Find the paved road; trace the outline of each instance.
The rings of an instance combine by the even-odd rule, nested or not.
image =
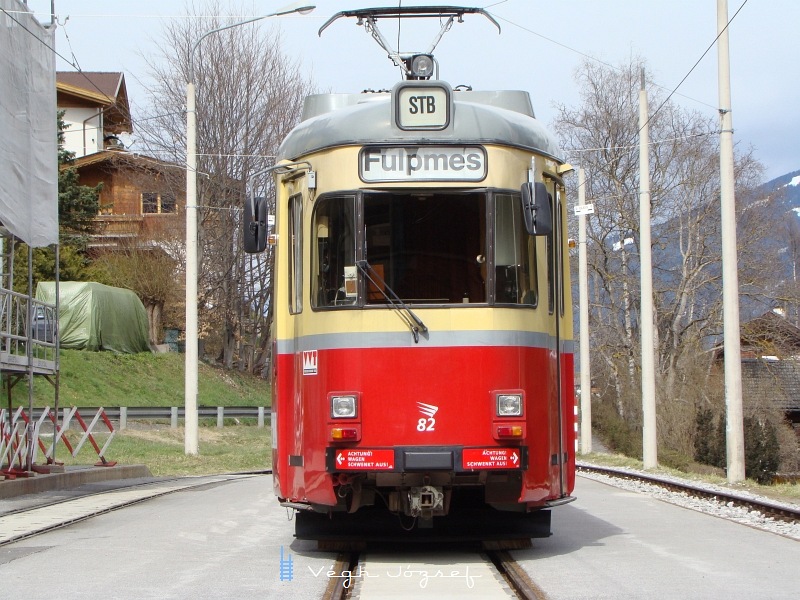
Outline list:
[[[321,598],[328,583],[325,574],[335,558],[335,554],[318,552],[313,544],[293,540],[293,524],[287,520],[286,511],[275,504],[270,476],[261,476],[237,480],[171,494],[64,528],[0,548],[0,597],[26,599],[118,598],[122,599],[251,598],[304,600]],[[281,552],[286,571],[281,581]]]
[[[312,543],[294,540],[285,510],[276,505],[269,476],[237,479],[174,493],[0,548],[0,597],[21,599],[84,598],[258,598],[302,600],[322,598],[335,554],[317,551]],[[534,541],[533,549],[513,553],[550,599],[792,598],[800,587],[800,543],[579,477],[577,488],[578,502],[553,510],[553,537]],[[377,573],[397,575],[419,556],[400,548],[366,553],[365,560],[381,560]],[[463,567],[464,548],[436,549],[438,564]],[[413,598],[443,598],[434,585],[425,590],[415,581]],[[464,598],[477,597],[455,580],[450,587]]]
[[[534,541],[534,549],[513,553],[548,596],[549,600],[648,599],[782,599],[797,597],[800,587],[800,542],[662,502],[648,496],[625,491],[579,476],[576,488],[577,502],[552,511],[554,537]]]

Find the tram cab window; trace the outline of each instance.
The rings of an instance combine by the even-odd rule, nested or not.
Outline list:
[[[364,228],[366,239],[366,258],[373,269],[380,277],[368,284],[366,291],[366,304],[386,303],[384,284],[392,290],[405,302],[413,304],[456,304],[486,302],[485,264],[486,193],[443,193],[430,191],[415,193],[368,193],[364,195]]]
[[[313,241],[312,252],[312,303],[314,307],[322,307],[354,305],[357,300],[357,275],[355,257],[355,196],[340,196],[323,198],[318,202],[314,212],[312,230]]]
[[[386,304],[392,292],[408,304],[445,305],[483,303],[536,306],[538,301],[536,262],[536,238],[526,232],[518,193],[488,191],[366,192],[323,197],[317,201],[312,217],[311,276],[311,298],[313,309]],[[372,270],[368,281],[356,263],[363,258]]]
[[[495,199],[494,262],[495,302],[500,303],[536,305],[538,289],[537,284],[535,237],[528,234],[525,228],[519,196],[515,194],[496,194]]]

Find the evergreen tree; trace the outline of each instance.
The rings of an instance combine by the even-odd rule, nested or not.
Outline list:
[[[708,408],[698,408],[696,415],[696,422],[694,446],[694,457],[697,462],[710,465],[714,464],[714,452],[713,447],[715,442],[714,433],[713,412]]]
[[[718,418],[715,438],[711,450],[710,460],[712,465],[723,469],[727,467],[726,429],[726,420],[724,412]]]
[[[745,463],[746,477],[765,485],[772,483],[779,467],[779,446],[775,426],[769,421],[763,423],[754,417],[745,417],[744,423]]]

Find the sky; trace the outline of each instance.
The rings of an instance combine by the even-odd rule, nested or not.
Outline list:
[[[440,66],[440,78],[454,85],[470,85],[474,90],[519,89],[530,92],[537,117],[549,126],[556,116],[556,105],[579,106],[580,98],[574,72],[586,58],[617,66],[629,63],[633,56],[645,59],[653,81],[668,93],[678,88],[672,100],[683,107],[716,118],[719,106],[717,45],[717,0],[476,0],[470,3],[450,0],[448,4],[485,8],[498,21],[502,32],[481,15],[467,15],[444,36],[434,52]],[[800,3],[796,0],[728,0],[728,18],[734,17],[730,27],[731,90],[734,142],[751,148],[766,168],[765,181],[800,169],[800,36],[796,33],[800,18]],[[188,18],[185,0],[55,0],[56,23],[57,70],[123,71],[134,116],[145,101],[150,79],[143,56],[156,54],[163,25],[171,19]],[[317,30],[337,11],[377,6],[398,6],[398,0],[308,0],[318,6],[311,15],[274,18],[243,27],[280,28],[286,53],[299,59],[321,91],[359,92],[365,89],[389,89],[401,78],[398,71],[370,35],[351,18],[338,19],[320,37]],[[401,52],[427,51],[439,31],[438,20],[405,20],[399,33]],[[287,5],[290,0],[245,0],[231,3],[220,1],[230,15],[243,19],[270,13]],[[28,0],[28,5],[43,22],[50,22],[50,0]],[[394,46],[398,43],[397,21],[380,20],[379,29]],[[404,0],[401,5],[441,5],[446,1]]]

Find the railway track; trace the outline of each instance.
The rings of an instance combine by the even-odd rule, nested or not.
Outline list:
[[[614,478],[643,482],[648,484],[701,499],[715,501],[730,506],[740,507],[759,512],[774,519],[794,523],[800,523],[800,509],[761,498],[753,497],[716,487],[706,488],[669,478],[635,472],[617,468],[577,463],[578,472],[598,474]]]
[[[448,552],[420,557],[414,554],[400,555],[394,553],[383,555],[348,553],[340,554],[332,568],[328,573],[329,583],[322,598],[335,600],[413,597],[424,590],[426,594],[436,594],[438,585],[446,586],[449,594],[461,584],[465,595],[487,598],[518,598],[522,600],[547,600],[544,593],[507,551],[487,549],[479,554],[465,554],[461,551]]]

